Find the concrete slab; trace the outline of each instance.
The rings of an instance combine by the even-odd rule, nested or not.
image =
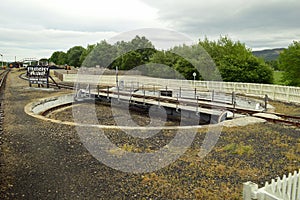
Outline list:
[[[225,127],[234,127],[245,126],[258,123],[262,123],[266,122],[266,120],[259,118],[248,116],[244,116],[246,117],[242,117],[231,120],[228,120],[221,122],[221,126],[222,125]]]
[[[280,119],[282,118],[273,114],[263,113],[257,113],[252,115],[255,117],[255,116],[260,117],[264,117],[272,119]]]

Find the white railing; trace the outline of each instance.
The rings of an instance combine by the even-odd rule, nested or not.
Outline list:
[[[270,184],[267,181],[263,188],[258,189],[258,185],[254,183],[250,182],[248,182],[244,183],[243,190],[243,199],[246,200],[300,200],[300,169],[298,173],[295,171],[293,175],[290,173],[287,178],[285,174],[282,179],[278,178],[277,178],[276,182],[273,178]]]
[[[166,79],[156,78],[141,76],[132,76],[120,76],[119,81],[123,80],[125,84],[131,82],[137,82],[141,85],[151,84],[155,85],[159,85],[163,87],[167,86],[169,88],[177,88],[181,87],[182,89],[189,88],[195,88],[200,91],[203,90],[214,90],[228,93],[235,92],[241,94],[250,95],[255,96],[262,97],[266,95],[271,99],[285,102],[300,103],[300,87],[294,87],[266,84],[245,83],[233,82],[223,82],[201,81],[182,80],[170,79]],[[112,85],[116,83],[116,77],[113,75],[104,75],[100,76],[94,75],[80,75],[80,80],[93,81],[99,84],[103,84]],[[76,81],[77,74],[63,74],[63,81],[70,82]]]

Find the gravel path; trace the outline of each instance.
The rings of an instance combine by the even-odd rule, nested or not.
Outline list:
[[[100,163],[90,155],[80,142],[73,127],[40,121],[25,114],[23,110],[25,105],[35,99],[50,96],[58,93],[54,91],[40,91],[28,89],[27,83],[19,79],[16,72],[12,72],[9,76],[7,82],[4,110],[5,114],[4,127],[4,135],[2,136],[1,171],[0,177],[1,183],[1,192],[0,199],[95,199],[99,198],[108,199],[115,197],[127,196],[122,190],[129,187],[127,178],[128,174],[124,174],[113,170]]]
[[[5,115],[4,124],[4,131],[1,136],[0,171],[0,199],[196,199],[241,199],[242,183],[250,180],[262,185],[268,180],[300,168],[300,130],[293,128],[269,123],[244,127],[228,128],[223,129],[221,137],[213,150],[202,160],[197,156],[205,134],[205,130],[199,130],[192,147],[179,159],[174,163],[162,169],[152,173],[137,174],[125,173],[109,168],[92,157],[82,144],[76,132],[74,127],[39,120],[25,114],[24,106],[35,99],[66,93],[66,91],[42,91],[29,89],[26,81],[18,79],[19,71],[13,71],[8,77],[5,94],[4,111]],[[130,143],[126,147],[128,151],[142,150],[133,145],[139,142],[114,131],[107,133],[110,139],[121,146]],[[158,135],[153,143],[149,142],[155,149],[160,147],[173,137],[172,133],[167,133],[164,141]]]

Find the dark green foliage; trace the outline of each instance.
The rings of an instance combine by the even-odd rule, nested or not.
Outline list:
[[[98,43],[96,45],[90,53],[86,56],[84,61],[83,61],[82,65],[86,67],[94,67],[97,65],[99,65],[101,67],[109,67],[113,61],[117,56],[117,48],[114,46],[108,43],[105,40]]]
[[[113,69],[117,66],[122,70],[129,70],[141,65],[148,63],[150,58],[155,51],[154,47],[150,41],[144,37],[135,36],[135,38],[128,42],[121,41],[114,44],[113,45],[108,43],[104,40],[99,43],[95,46],[90,48],[91,49],[86,51],[87,55],[81,57],[85,59],[83,61],[83,65],[87,67],[95,67],[96,65]]]
[[[76,46],[71,48],[67,51],[67,64],[75,67],[80,67],[81,65],[80,58],[82,54],[85,50],[83,47],[80,46]]]
[[[273,70],[277,71],[281,69],[279,69],[279,64],[278,59],[274,60],[268,61],[265,62],[273,68]]]
[[[66,64],[77,66],[93,67],[98,66],[115,69],[117,65],[120,70],[130,70],[140,66],[146,66],[142,71],[143,74],[151,76],[166,78],[178,78],[193,79],[193,73],[196,72],[196,80],[210,80],[239,82],[272,83],[273,79],[273,71],[269,65],[265,63],[263,59],[258,58],[253,55],[250,49],[246,48],[245,45],[239,42],[234,42],[227,37],[222,37],[217,41],[210,41],[206,38],[198,44],[189,46],[185,45],[181,46],[177,46],[165,51],[158,51],[149,40],[144,37],[137,36],[129,42],[120,41],[112,45],[103,40],[95,45],[88,45],[86,50],[82,47],[78,46],[71,48],[66,54],[63,52],[54,52],[49,60],[58,64]]]
[[[58,65],[63,65],[67,63],[67,54],[65,52],[61,51],[57,51],[53,53],[49,59],[49,61],[54,63]]]
[[[80,57],[80,61],[81,65],[86,58],[94,49],[96,45],[95,44],[93,45],[88,45],[86,49],[85,48]]]
[[[245,45],[239,42],[234,42],[226,37],[222,37],[217,41],[209,41],[206,39],[203,41],[198,42],[211,56],[218,68],[223,80],[225,81],[236,82],[264,83],[273,83],[273,70],[263,60],[256,57],[252,54],[251,50],[245,47]]]
[[[279,59],[279,65],[280,69],[284,71],[283,74],[283,81],[284,81],[286,85],[296,86],[300,86],[300,42],[298,41],[294,41],[291,45],[280,54]]]
[[[49,61],[47,58],[43,58],[39,60],[39,64],[42,65],[47,65]]]

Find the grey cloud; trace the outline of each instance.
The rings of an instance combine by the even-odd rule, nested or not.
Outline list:
[[[191,0],[179,1],[173,1],[143,0],[143,1],[159,10],[158,12],[160,17],[159,19],[170,24],[175,29],[197,37],[201,37],[204,35],[215,37],[217,35],[241,36],[240,40],[245,40],[247,35],[243,34],[247,32],[250,36],[254,31],[257,37],[266,36],[265,45],[263,39],[261,45],[256,42],[253,36],[247,38],[246,43],[255,44],[255,47],[260,46],[275,45],[287,45],[287,39],[291,44],[292,40],[298,39],[294,36],[298,31],[300,15],[299,9],[300,7],[300,1],[294,0],[290,0],[284,1],[276,0],[256,1],[258,0],[248,1],[228,0],[223,1],[219,0],[203,1],[195,1]],[[284,42],[273,41],[268,41],[267,38],[276,39],[278,30],[285,36],[282,38]],[[299,39],[299,34],[297,35]]]

